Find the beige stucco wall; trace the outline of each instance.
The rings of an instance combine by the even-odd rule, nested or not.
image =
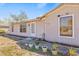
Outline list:
[[[75,45],[79,46],[79,4],[65,4],[63,5],[50,13],[46,18],[45,16],[45,21],[41,20],[42,21],[35,21],[36,25],[36,32],[35,36],[38,37],[42,37],[42,35],[45,31],[45,39],[48,41],[58,42],[68,44]],[[58,15],[65,16],[67,14],[75,16],[74,17],[74,37],[73,38],[63,37],[59,37],[58,34],[58,19],[59,19]],[[27,30],[27,33],[20,33],[19,30],[20,26],[19,28],[19,24],[15,25],[15,27],[14,32],[10,32],[10,33],[20,35],[26,36],[30,36],[29,32]],[[31,24],[29,23],[28,23],[26,24]],[[10,29],[11,31],[11,26]]]
[[[51,13],[46,19],[45,22],[46,20],[46,30],[45,28],[46,37],[45,35],[46,40],[50,41],[63,43],[68,44],[75,45],[79,46],[79,4],[66,4],[64,5],[63,5],[54,11],[52,12]],[[59,37],[58,34],[58,17],[57,16],[58,14],[62,16],[65,16],[67,14],[75,16],[74,17],[74,38],[63,37]]]
[[[27,36],[32,37],[36,37],[36,22],[29,22],[25,23],[27,24]],[[32,33],[31,30],[31,24],[35,24],[35,33]],[[30,25],[30,26],[29,27],[29,25]]]
[[[45,28],[44,25],[45,27],[44,22],[43,20],[39,20],[41,21],[37,21],[36,24],[36,37],[41,38],[43,37],[43,33],[45,32]]]
[[[26,32],[20,32],[20,23],[16,23],[12,25],[14,26],[14,31],[12,32],[12,28],[10,24],[10,28],[9,28],[9,34],[13,34],[13,35],[28,36],[28,37],[36,37],[36,32],[35,33],[31,33],[31,28],[29,28],[28,24],[30,24],[31,25],[32,23],[35,23],[36,26],[36,22],[26,22]],[[36,29],[36,28],[35,28]],[[36,31],[36,30],[35,31]]]
[[[10,26],[9,30],[9,34],[19,35],[24,36],[35,37],[42,38],[42,34],[43,34],[45,29],[44,28],[44,21],[42,20],[38,21],[28,22],[26,22],[26,32],[22,33],[21,31],[20,33],[20,23],[17,23],[13,24],[14,28],[14,31],[12,33],[12,27]],[[33,22],[35,25],[35,33],[31,33],[31,27],[30,29],[28,25],[30,24],[30,27]]]
[[[20,24],[19,23],[15,23],[14,25],[13,23],[14,29],[13,33],[12,30],[12,28],[10,24],[9,30],[9,34],[18,35],[23,36],[27,36],[27,35],[26,31],[25,33],[20,32]]]

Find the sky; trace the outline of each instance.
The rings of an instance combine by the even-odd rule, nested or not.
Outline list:
[[[43,15],[51,10],[55,8],[60,4],[57,3],[0,3],[0,19],[6,18],[10,17],[11,14],[16,14],[17,15],[22,11],[24,11],[27,15],[28,19],[32,19]]]

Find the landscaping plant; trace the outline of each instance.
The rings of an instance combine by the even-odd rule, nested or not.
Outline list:
[[[33,43],[31,41],[29,44],[30,49],[31,48],[33,47]]]
[[[63,56],[65,56],[69,55],[68,52],[68,48],[64,47],[60,46],[62,47],[59,47],[58,51],[58,55],[59,54]]]
[[[75,56],[76,54],[76,50],[75,49],[71,47],[69,50],[69,55],[71,56]]]
[[[58,44],[57,43],[53,43],[52,46],[52,53],[53,55],[57,55],[58,53]]]
[[[48,50],[47,46],[42,46],[42,48],[43,52],[47,52],[47,48]]]
[[[35,48],[38,49],[39,49],[39,41],[35,41]]]

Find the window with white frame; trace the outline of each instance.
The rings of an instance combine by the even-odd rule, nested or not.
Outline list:
[[[21,23],[20,26],[20,32],[26,32],[26,23]]]
[[[59,35],[62,36],[72,37],[73,35],[73,17],[71,16],[63,16],[65,17],[60,17],[59,22],[60,26],[59,27]]]

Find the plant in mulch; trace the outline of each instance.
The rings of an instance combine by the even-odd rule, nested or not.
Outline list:
[[[79,47],[76,52],[76,55],[79,56]]]
[[[59,47],[58,52],[58,54],[64,56],[68,56],[69,55],[68,52],[69,51],[68,48],[64,47]]]
[[[38,49],[39,49],[40,45],[39,47],[40,42],[39,41],[35,41],[35,48]]]
[[[69,52],[70,57],[71,56],[75,56],[76,54],[76,49],[75,49],[72,47],[70,47]]]
[[[43,52],[47,52],[48,48],[47,46],[42,46],[42,48]]]
[[[52,50],[51,48],[52,55],[58,55],[58,44],[57,43],[53,43],[52,46]]]
[[[31,48],[33,47],[33,43],[31,41],[29,44],[30,49]]]
[[[35,41],[35,44],[38,45],[39,45],[40,42],[39,41]]]

